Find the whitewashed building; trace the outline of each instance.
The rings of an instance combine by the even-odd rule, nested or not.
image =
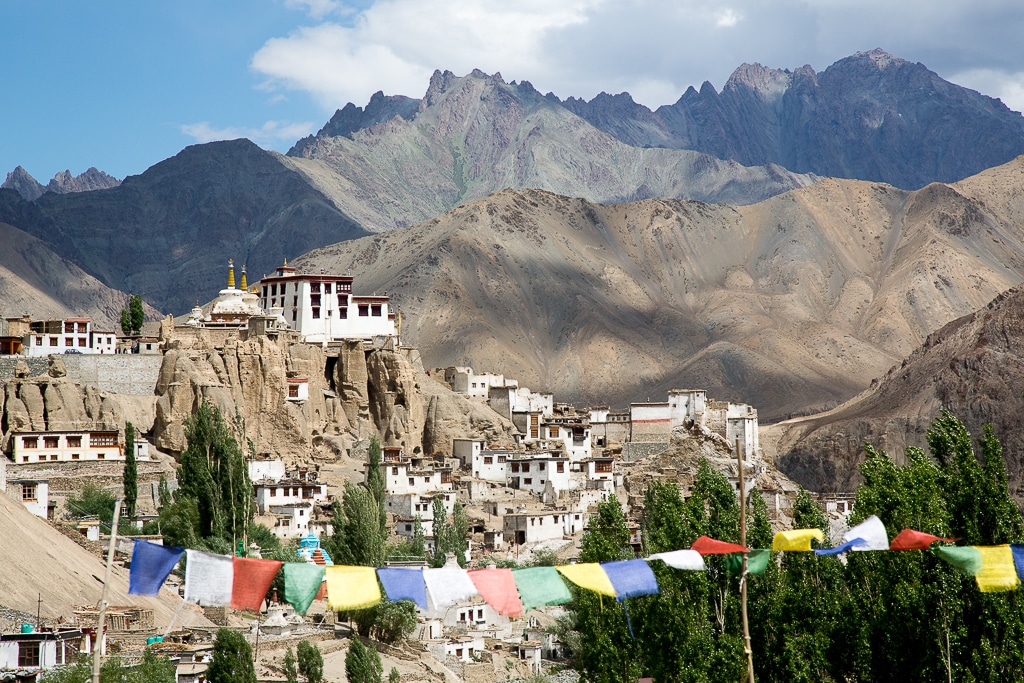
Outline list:
[[[258,457],[256,459],[248,461],[248,471],[249,477],[252,482],[258,482],[266,480],[276,482],[286,477],[286,468],[284,462],[280,458]]]
[[[562,456],[552,456],[551,453],[520,455],[506,463],[509,469],[508,480],[512,488],[530,491],[539,495],[544,493],[549,488],[556,493],[572,488],[569,458]]]
[[[318,274],[300,274],[286,263],[276,269],[276,274],[259,280],[260,305],[265,314],[273,317],[280,316],[308,342],[318,343],[346,339],[371,339],[378,336],[396,336],[395,314],[391,312],[389,296],[356,296],[352,294],[354,279],[350,276],[328,275],[322,271]]]
[[[265,514],[275,506],[320,503],[327,501],[327,489],[326,484],[311,481],[296,479],[283,479],[278,481],[258,481],[253,484],[257,507],[260,514]]]
[[[435,466],[417,467],[407,461],[389,461],[380,464],[385,474],[386,487],[388,494],[405,494],[412,493],[424,495],[439,491],[452,491],[451,467],[439,467]]]
[[[34,676],[30,678],[12,675],[9,679],[2,672],[41,672],[55,667],[74,663],[82,656],[91,651],[91,636],[79,629],[54,631],[19,633],[0,633],[0,679],[5,680],[35,680]],[[104,637],[103,650],[106,644]]]
[[[508,542],[519,544],[525,544],[543,541],[560,539],[567,535],[572,535],[583,531],[586,525],[587,515],[581,512],[565,511],[547,511],[522,512],[506,514],[503,519],[503,537]]]
[[[85,461],[124,460],[123,448],[119,441],[119,430],[73,430],[71,431],[17,432],[11,437],[13,463],[18,464],[41,462],[70,462]],[[149,460],[149,444],[143,439],[136,437],[136,459]]]
[[[20,499],[28,511],[40,518],[50,519],[49,479],[35,478],[13,478],[8,480],[9,492],[15,499]]]

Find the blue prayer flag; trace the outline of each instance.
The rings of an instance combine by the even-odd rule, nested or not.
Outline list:
[[[1018,577],[1024,582],[1024,544],[1018,544],[1010,544],[1012,555]]]
[[[862,538],[853,538],[833,548],[813,549],[813,552],[818,555],[837,555],[846,552],[854,547],[868,544]]]
[[[389,600],[396,602],[403,599],[411,601],[423,609],[427,610],[426,588],[422,569],[400,568],[377,568],[377,574]]]
[[[617,600],[621,601],[628,598],[652,594],[657,594],[659,590],[655,576],[647,562],[640,559],[604,563],[600,565],[607,575],[615,591]]]
[[[167,577],[174,568],[184,552],[183,548],[175,547],[168,547],[140,540],[135,540],[130,568],[130,577],[129,594],[153,596],[157,594]]]

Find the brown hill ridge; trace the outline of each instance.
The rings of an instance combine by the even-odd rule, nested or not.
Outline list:
[[[863,459],[865,440],[899,458],[908,446],[925,447],[925,433],[930,423],[944,407],[961,419],[973,434],[980,434],[984,424],[990,423],[1003,444],[1011,493],[1019,501],[1024,501],[1024,438],[1019,425],[1024,403],[1021,387],[1024,383],[1024,285],[997,296],[986,308],[953,321],[932,335],[900,365],[893,368],[861,395],[832,411],[771,426],[770,437],[761,439],[777,453],[777,464],[797,481],[814,490],[852,490],[859,481],[858,466]]]
[[[352,272],[362,292],[388,292],[403,309],[403,341],[419,346],[428,367],[455,364],[502,372],[533,388],[549,388],[568,400],[618,403],[663,395],[669,387],[702,385],[715,397],[749,402],[770,418],[838,404],[859,392],[941,326],[986,304],[992,297],[1024,280],[1024,162],[1024,157],[954,185],[933,184],[912,193],[875,183],[829,179],[749,206],[711,205],[693,201],[651,200],[604,206],[536,190],[505,191],[467,204],[413,228],[325,247],[303,256],[296,265],[309,271]]]

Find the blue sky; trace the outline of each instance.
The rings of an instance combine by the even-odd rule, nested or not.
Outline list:
[[[335,110],[351,100],[362,106],[374,91],[421,97],[433,69],[501,71],[506,80],[530,80],[539,90],[590,98],[599,92],[631,92],[638,101],[653,107],[674,101],[689,86],[710,80],[718,89],[740,62],[756,62],[783,69],[809,64],[819,71],[852,52],[880,47],[908,60],[922,62],[945,78],[1001,99],[1018,112],[1024,105],[1024,3],[1001,0],[900,0],[796,0],[716,2],[633,0],[367,0],[355,3],[332,0],[107,1],[55,0],[40,2],[0,0],[0,56],[4,65],[0,103],[0,177],[20,164],[42,183],[66,168],[76,175],[92,165],[120,178],[139,173],[193,143],[247,136],[265,148],[286,151],[300,136],[317,131]]]

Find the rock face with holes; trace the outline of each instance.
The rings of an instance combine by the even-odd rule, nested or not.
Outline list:
[[[451,453],[452,438],[465,437],[512,443],[513,425],[484,404],[456,394],[427,375],[415,348],[368,348],[360,341],[346,341],[328,348],[302,343],[292,336],[240,338],[218,332],[197,331],[174,336],[168,341],[157,387],[156,415],[153,432],[156,447],[178,455],[186,448],[185,423],[201,402],[212,402],[228,421],[237,420],[257,452],[281,456],[287,460],[304,459],[311,453],[323,452],[326,438],[332,449],[350,451],[357,442],[376,434],[385,446],[400,446],[408,453]],[[288,387],[305,386],[291,397]]]

